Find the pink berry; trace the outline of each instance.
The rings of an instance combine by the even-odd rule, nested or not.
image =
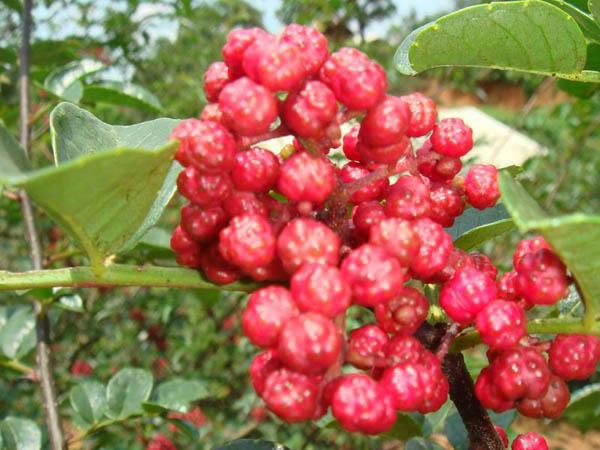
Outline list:
[[[461,119],[453,118],[442,119],[434,128],[430,139],[434,150],[440,154],[458,158],[463,156],[471,150],[473,145],[472,129],[465,124]]]
[[[256,214],[267,217],[269,212],[265,199],[252,192],[240,191],[233,191],[223,202],[223,208],[227,214],[231,217],[248,214]]]
[[[376,201],[362,203],[355,207],[352,214],[352,223],[353,223],[357,234],[361,239],[365,239],[369,237],[370,229],[373,226],[386,218],[383,206]]]
[[[218,248],[216,243],[212,245],[201,255],[200,266],[206,277],[211,282],[222,285],[231,283],[242,277],[239,269],[234,266],[223,258]]]
[[[450,235],[437,223],[429,219],[420,219],[413,222],[413,229],[418,237],[419,245],[419,253],[413,260],[410,267],[412,273],[416,278],[423,279],[429,278],[437,272],[445,267],[453,250],[452,239]]]
[[[242,316],[242,325],[245,335],[249,338],[251,342],[260,347],[267,348],[277,345],[282,330],[287,323],[293,318],[300,314],[288,290],[279,286],[269,286],[256,291],[250,295],[247,305]]]
[[[498,271],[496,267],[488,256],[483,254],[474,252],[469,254],[468,256],[474,267],[489,276],[492,280],[496,280]]]
[[[323,135],[327,126],[335,117],[337,110],[337,105],[334,93],[323,83],[319,81],[309,81],[299,90],[288,95],[282,107],[282,120],[291,131],[297,136],[308,138],[317,138]]]
[[[311,375],[319,375],[336,362],[342,347],[342,339],[332,320],[318,313],[308,312],[300,315],[287,321],[282,330],[279,338],[278,353],[281,360],[286,367],[299,372]]]
[[[472,206],[478,209],[482,209],[489,208],[495,205],[499,198],[500,194],[498,183],[498,171],[494,165],[488,165],[474,164],[469,170],[465,178],[464,187],[467,200]]]
[[[296,153],[286,160],[282,166],[277,186],[279,191],[291,201],[305,201],[319,203],[324,202],[332,192],[335,186],[335,174],[333,165],[324,157],[314,157],[307,153]]]
[[[276,183],[279,173],[279,161],[276,155],[268,150],[257,147],[240,152],[236,155],[231,174],[232,180],[236,188],[240,190],[255,192],[268,192]]]
[[[227,40],[222,50],[222,54],[225,62],[229,70],[229,75],[232,80],[241,76],[243,73],[242,63],[244,54],[247,48],[258,38],[264,38],[269,34],[260,28],[250,28],[248,29],[235,29],[229,32],[227,36]]]
[[[358,136],[360,128],[360,125],[356,125],[351,128],[349,132],[344,135],[343,142],[343,152],[346,157],[350,160],[357,161],[361,161],[361,156],[357,149]]]
[[[316,380],[312,377],[283,368],[273,371],[267,378],[262,396],[268,409],[287,422],[292,423],[308,420],[313,418],[317,409],[319,388]]]
[[[435,127],[437,116],[437,112],[435,102],[428,97],[418,92],[400,97],[400,99],[407,104],[410,110],[410,119],[408,123],[407,134],[410,137],[419,137],[424,136],[430,132]]]
[[[545,359],[537,350],[531,348],[517,347],[502,352],[493,362],[493,382],[498,388],[503,397],[512,400],[516,400],[524,397],[534,399],[542,397],[546,392],[548,388],[551,374]]]
[[[293,43],[298,46],[301,50],[300,56],[307,76],[312,76],[317,74],[323,64],[329,56],[327,38],[315,28],[297,24],[289,24],[283,31],[281,37],[282,40]]]
[[[242,268],[251,268],[257,266],[263,266],[269,264],[275,256],[276,247],[276,241],[275,236],[270,224],[266,218],[260,215],[254,214],[245,214],[243,215],[234,217],[230,222],[229,226],[225,228],[220,232],[219,241],[219,249],[224,258],[234,264]]]
[[[529,432],[529,433],[518,435],[513,442],[511,448],[513,450],[548,450],[548,446],[545,439],[540,435],[534,432]]]
[[[522,337],[526,335],[526,318],[524,312],[516,303],[502,300],[494,300],[486,306],[477,314],[476,321],[476,327],[484,343],[491,347],[503,349],[509,348],[517,344]]]
[[[217,102],[220,93],[223,88],[230,81],[227,65],[223,62],[218,61],[209,65],[204,75],[204,85],[203,87],[206,99],[210,102]]]
[[[218,103],[210,103],[205,105],[200,115],[200,119],[203,121],[210,121],[218,123],[224,125],[223,115]],[[176,159],[183,165],[185,166],[184,162],[180,161],[176,154]]]
[[[553,374],[551,377],[548,390],[544,396],[539,399],[522,399],[517,404],[518,412],[525,416],[538,419],[544,417],[551,419],[555,419],[559,418],[568,405],[570,400],[570,392],[568,387],[563,379]]]
[[[395,144],[402,140],[405,137],[410,119],[410,110],[408,104],[404,102],[400,97],[388,96],[368,111],[361,123],[359,134],[359,141],[370,147],[383,147]]]
[[[426,350],[418,340],[412,336],[399,334],[394,336],[388,341],[383,350],[386,358],[389,365],[394,365],[406,362],[415,363],[421,360]]]
[[[398,142],[387,146],[373,147],[368,146],[359,140],[356,148],[360,156],[360,160],[376,164],[393,164],[397,162],[400,157],[409,155],[412,151],[412,145],[409,139],[404,135]]]
[[[394,218],[381,220],[370,227],[370,235],[369,239],[370,243],[383,247],[391,254],[396,257],[402,266],[408,267],[418,254],[419,248],[419,242],[416,234],[410,222],[402,219]]]
[[[517,275],[515,282],[517,293],[528,301],[529,303],[537,305],[551,305],[567,295],[569,282],[564,264],[560,260],[552,251],[545,249],[541,249],[533,253],[528,253],[521,258],[517,267]]]
[[[549,352],[549,364],[553,372],[566,380],[584,380],[592,376],[600,359],[600,341],[596,336],[572,334],[573,335],[559,335],[555,337]]]
[[[278,258],[274,258],[269,264],[262,266],[257,266],[249,268],[244,268],[244,273],[246,274],[256,281],[262,282],[263,281],[280,281],[287,280],[289,276],[288,275],[283,268],[281,262]]]
[[[416,154],[418,171],[431,180],[440,182],[452,180],[460,171],[462,167],[462,164],[459,158],[449,156],[436,153],[433,149],[430,141],[426,141]]]
[[[269,349],[255,356],[250,366],[249,370],[250,380],[255,391],[258,395],[262,395],[265,387],[265,383],[268,376],[275,371],[281,368],[281,364],[274,349]]]
[[[494,425],[495,430],[502,442],[505,449],[508,448],[509,442],[508,437],[506,431],[502,427],[498,425]]]
[[[384,348],[389,340],[388,336],[385,331],[376,325],[365,325],[354,330],[350,333],[347,346],[346,361],[358,368],[363,369],[369,369],[375,367],[376,363],[384,357]]]
[[[180,225],[175,228],[171,237],[170,244],[171,249],[176,253],[183,253],[196,251],[200,248],[198,242],[194,240],[192,236]]]
[[[280,234],[277,241],[277,248],[278,254],[282,261],[284,267],[289,273],[293,273],[306,263],[317,263],[334,266],[337,266],[339,258],[340,240],[336,233],[325,225],[310,218],[299,218],[291,221],[287,224]]]
[[[412,335],[420,327],[427,317],[429,309],[429,303],[425,296],[415,288],[407,286],[403,288],[399,295],[386,303],[382,303],[375,306],[375,315],[380,326],[387,332],[393,334]]]
[[[445,283],[454,277],[455,273],[465,267],[475,267],[471,259],[467,253],[459,249],[453,249],[444,268],[434,274],[423,281],[431,283],[440,284]]]
[[[218,206],[203,208],[193,204],[188,204],[181,209],[181,227],[195,240],[201,242],[206,242],[216,237],[221,229],[227,224],[227,215],[223,209]]]
[[[310,263],[302,266],[293,276],[291,280],[291,290],[293,298],[301,311],[306,312],[312,311],[320,313],[328,317],[333,318],[342,313],[350,306],[352,293],[349,285],[343,278],[339,270],[335,267],[330,266],[317,263]]]
[[[465,267],[455,273],[454,277],[443,286],[440,292],[439,301],[440,305],[451,319],[462,324],[467,324],[475,320],[475,318],[482,309],[497,298],[497,294],[495,282],[482,272],[472,267]]]
[[[178,192],[193,203],[204,207],[217,205],[225,200],[230,194],[232,190],[232,182],[228,175],[223,173],[202,173],[192,166],[190,166],[180,173],[177,180]]]
[[[475,390],[477,397],[481,403],[486,409],[490,409],[497,413],[503,412],[513,408],[514,406],[514,401],[506,398],[502,394],[494,383],[493,376],[493,369],[490,367],[485,367],[480,373],[475,384]]]
[[[537,236],[530,239],[525,239],[520,241],[517,247],[513,256],[513,265],[515,269],[518,267],[519,262],[523,256],[529,253],[535,253],[537,250],[544,249],[552,250],[551,246],[548,243],[542,236]]]
[[[429,217],[444,227],[450,227],[454,224],[455,218],[461,215],[464,211],[465,206],[462,197],[462,192],[454,186],[442,183],[434,183],[431,187],[429,203],[430,203],[430,210]]]
[[[403,283],[406,279],[406,271],[393,256],[381,247],[370,244],[364,244],[351,252],[343,261],[341,267],[342,275],[351,285],[355,303],[363,306],[372,307],[380,303],[389,301],[401,292]]]
[[[245,77],[243,77],[226,85],[221,92],[219,96],[219,106],[223,114],[223,119],[228,128],[243,136],[256,136],[267,132],[278,114],[277,102],[276,98],[269,90]]]
[[[386,202],[386,214],[390,217],[398,217],[406,219],[416,219],[429,216],[431,208],[430,196],[431,194],[429,184],[420,177],[409,175],[403,175],[391,187]]]
[[[355,191],[350,198],[350,202],[356,204],[368,201],[381,199],[381,198],[385,193],[389,185],[389,181],[386,177],[366,185]],[[340,180],[344,183],[349,183],[357,181],[369,175],[370,171],[361,164],[357,162],[349,162],[340,169],[338,173]]]
[[[518,301],[518,295],[516,291],[516,287],[515,283],[517,275],[518,274],[514,271],[503,273],[503,275],[497,281],[497,287],[498,297],[505,300],[512,301]]]

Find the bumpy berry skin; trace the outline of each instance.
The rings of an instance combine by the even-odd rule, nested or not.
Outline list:
[[[551,373],[543,356],[537,351],[531,348],[517,347],[502,352],[493,362],[493,381],[504,398],[512,400],[516,400],[524,397],[534,399],[539,398],[545,394],[549,385]]]
[[[302,201],[321,203],[327,199],[335,187],[335,174],[334,167],[326,158],[314,157],[307,153],[296,153],[286,160],[282,166],[277,186],[279,191],[290,200],[299,202]]]
[[[319,388],[316,380],[312,377],[283,368],[273,371],[267,378],[262,396],[268,409],[287,422],[292,423],[308,420],[313,418],[317,409],[318,403],[318,394]]]
[[[385,346],[383,350],[388,363],[394,365],[406,362],[416,363],[422,359],[422,356],[426,350],[418,340],[412,336],[403,335],[399,334],[392,337]]]
[[[223,115],[218,103],[209,103],[203,108],[200,115],[200,119],[204,121],[212,121],[224,125],[223,119]],[[176,154],[176,159],[183,165],[187,165],[180,161]]]
[[[367,201],[380,199],[386,192],[389,185],[389,180],[385,178],[373,182],[357,190],[351,195],[350,200],[353,204],[358,204]],[[339,178],[343,183],[350,183],[358,180],[368,175],[371,172],[361,164],[356,162],[349,162],[342,167],[338,172]]]
[[[408,267],[412,261],[416,258],[419,250],[419,242],[410,222],[402,219],[394,218],[389,218],[374,224],[370,227],[369,242],[382,247],[391,254],[396,257],[402,266]]]
[[[428,97],[418,92],[400,97],[408,106],[410,111],[410,118],[406,132],[409,137],[419,137],[424,136],[430,132],[435,127],[437,116],[437,112],[435,102]]]
[[[203,87],[206,98],[208,102],[217,102],[219,94],[223,88],[230,81],[227,65],[223,62],[218,61],[210,64],[204,75],[204,85]]]
[[[225,62],[229,70],[229,75],[232,80],[241,76],[242,76],[243,72],[242,64],[245,51],[257,38],[264,38],[268,36],[268,33],[259,28],[251,28],[247,29],[234,29],[228,33],[226,42],[222,50],[222,54]]]
[[[506,349],[516,345],[519,341],[526,333],[526,318],[524,312],[516,303],[502,300],[494,300],[486,306],[477,314],[476,321],[476,327],[480,334],[482,341],[490,347],[501,349]]]
[[[429,217],[444,227],[450,227],[454,224],[455,218],[461,215],[464,211],[465,207],[461,192],[457,187],[442,183],[436,183],[431,186],[429,204],[430,202],[430,210]]]
[[[389,430],[393,425],[396,419],[396,413],[392,405],[392,400],[388,393],[378,385],[378,383],[368,376],[363,374],[350,374],[342,377],[337,383],[331,401],[332,413],[344,428],[351,432],[359,432],[367,434],[379,434]]]
[[[400,141],[406,134],[410,117],[410,110],[408,104],[404,102],[400,97],[388,96],[368,111],[361,123],[359,134],[359,140],[368,146],[373,147],[382,147],[392,145]]]
[[[199,242],[206,242],[216,237],[221,229],[227,224],[227,215],[221,206],[217,206],[206,208],[202,208],[196,205],[188,204],[181,209],[181,227],[195,240]]]
[[[224,258],[234,264],[242,268],[250,268],[258,266],[264,266],[270,263],[275,256],[276,248],[276,241],[274,233],[268,220],[262,216],[257,214],[245,214],[233,218],[228,226],[221,231],[219,237],[219,249]]]
[[[368,146],[359,140],[356,148],[360,156],[361,161],[366,161],[372,164],[393,164],[397,162],[400,157],[411,154],[412,149],[412,145],[409,139],[405,136],[402,136],[398,142],[387,146],[378,146],[376,147]]]
[[[446,266],[453,249],[452,240],[451,236],[437,223],[429,219],[418,219],[413,224],[413,228],[419,240],[419,252],[416,258],[414,258],[410,266],[411,271],[414,276],[419,279],[427,279]]]
[[[219,96],[219,106],[223,114],[223,120],[228,128],[243,136],[256,136],[267,132],[271,124],[276,118],[278,114],[277,101],[275,97],[269,90],[245,77],[243,77],[226,85],[221,92]]]
[[[199,172],[194,167],[190,166],[180,173],[177,180],[178,192],[193,203],[203,207],[217,205],[226,199],[232,191],[232,183],[230,178],[227,174],[221,173],[212,174]]]
[[[517,268],[522,257],[529,253],[534,253],[538,250],[543,249],[553,250],[547,242],[542,236],[537,236],[530,239],[525,239],[520,241],[517,247],[513,256],[513,264],[514,268]]]
[[[417,219],[429,216],[431,207],[430,198],[431,193],[429,185],[421,177],[409,175],[405,175],[400,177],[391,187],[386,200],[385,212],[390,217],[397,217],[407,219]]]
[[[300,310],[304,312],[318,312],[330,318],[333,318],[342,313],[350,306],[352,294],[349,284],[343,278],[339,270],[335,267],[317,263],[310,263],[302,266],[293,276],[291,280],[291,292],[294,299]]]
[[[530,253],[525,255],[521,258],[517,267],[517,276],[515,280],[516,292],[530,303],[537,305],[551,305],[567,295],[569,282],[564,264],[560,260],[552,251],[545,249],[540,249],[534,253]]]
[[[321,69],[320,74],[320,79],[331,87],[339,101],[351,110],[366,110],[374,106],[384,96],[387,85],[387,80],[385,72],[379,64],[371,60],[363,53],[355,49],[343,48],[330,56]]]
[[[342,339],[332,320],[318,313],[308,312],[287,321],[280,335],[278,350],[279,357],[286,367],[299,372],[312,375],[321,374],[336,361],[340,353],[342,345]]]
[[[500,197],[500,193],[498,183],[498,171],[494,165],[488,165],[476,164],[471,166],[464,180],[464,187],[467,200],[473,207],[482,210],[494,206]]]
[[[514,407],[514,401],[506,398],[502,394],[494,383],[493,378],[493,369],[490,367],[485,367],[480,373],[475,384],[475,391],[478,398],[482,404],[486,409],[490,409],[497,413],[501,413]]]
[[[276,350],[272,349],[269,349],[255,356],[252,361],[249,368],[250,381],[255,391],[258,395],[262,395],[265,385],[266,380],[271,373],[281,368],[281,363],[277,356]]]
[[[286,225],[280,234],[277,241],[277,250],[284,267],[289,273],[293,273],[306,263],[319,263],[336,267],[339,259],[340,240],[336,233],[325,225],[312,219],[306,218],[299,218],[293,220]]]
[[[508,448],[509,442],[507,434],[505,430],[501,426],[495,425],[494,426],[495,430],[498,435],[500,438],[503,444],[504,448]]]
[[[245,335],[249,338],[251,342],[260,347],[267,348],[277,345],[282,330],[287,323],[293,318],[299,315],[298,309],[289,291],[283,287],[277,286],[269,286],[256,291],[250,295],[247,305],[242,316],[242,325]]]
[[[240,152],[236,155],[232,168],[231,177],[236,189],[253,192],[268,192],[276,183],[279,173],[279,161],[276,155],[269,151],[258,147],[253,148]]]
[[[512,450],[548,450],[548,446],[545,439],[540,435],[534,432],[528,432],[528,433],[517,436],[514,440],[511,447]]]
[[[519,297],[516,291],[516,287],[515,283],[517,274],[515,271],[505,272],[496,282],[497,287],[498,297],[505,300],[512,301],[517,301]]]
[[[492,280],[496,280],[498,272],[497,267],[493,263],[491,259],[486,255],[479,253],[474,252],[468,255],[469,259],[475,268],[479,270],[489,276]]]
[[[294,43],[302,50],[300,56],[303,62],[304,69],[308,77],[316,75],[323,64],[327,60],[328,54],[328,45],[326,37],[315,28],[297,24],[289,24],[283,31],[281,37],[282,41]]]
[[[573,335],[557,335],[553,342],[549,354],[549,364],[553,372],[566,380],[584,380],[590,377],[595,371],[597,365],[600,360],[600,341],[596,336],[572,334]]]
[[[370,244],[364,244],[351,252],[343,261],[341,267],[342,276],[349,282],[352,288],[354,302],[362,306],[373,307],[380,303],[389,301],[401,292],[403,283],[406,279],[406,271],[393,256],[381,247]]]
[[[565,381],[556,375],[552,375],[550,381],[548,390],[542,398],[538,399],[523,399],[517,403],[517,409],[524,416],[538,419],[544,417],[551,419],[558,419],[568,405],[570,398],[570,394],[569,389]]]
[[[350,333],[347,346],[346,361],[358,368],[363,369],[369,369],[374,367],[378,361],[384,357],[384,349],[389,340],[386,332],[376,325],[365,325],[355,329]]]
[[[403,288],[399,295],[386,303],[376,304],[375,311],[375,316],[380,326],[387,332],[392,334],[411,335],[417,330],[426,319],[429,309],[429,303],[423,294],[416,289],[408,286]]]
[[[241,276],[239,269],[224,259],[219,250],[217,243],[211,246],[201,255],[200,266],[207,278],[214,283],[221,284],[228,284],[233,282],[240,278]]]
[[[453,278],[445,284],[440,292],[439,301],[440,305],[452,320],[462,324],[467,324],[473,321],[480,311],[497,298],[497,294],[495,282],[482,272],[472,267],[466,267],[456,272]]]
[[[282,118],[287,127],[297,136],[308,138],[319,138],[324,132],[326,127],[334,118],[337,111],[337,105],[334,93],[323,83],[319,81],[309,81],[300,90],[290,94],[286,99],[282,107]]]
[[[172,250],[176,253],[187,253],[199,250],[199,245],[187,231],[180,225],[175,228],[171,237],[170,242],[170,246]]]
[[[417,158],[417,168],[420,173],[432,181],[442,182],[452,180],[460,171],[462,167],[461,159],[435,153],[429,140],[424,143],[422,147],[418,149],[416,154]]]
[[[355,227],[358,236],[362,238],[368,238],[372,226],[387,218],[383,207],[378,201],[371,201],[362,203],[355,207],[352,213],[352,221]]]
[[[288,275],[283,268],[281,262],[277,257],[268,264],[264,266],[258,266],[250,268],[245,268],[243,272],[256,281],[262,282],[265,281],[282,281],[288,279]]]
[[[472,149],[473,145],[472,130],[461,119],[455,118],[450,119],[442,119],[434,128],[430,139],[434,150],[438,153],[457,158],[462,157]]]
[[[233,191],[224,201],[222,205],[226,213],[231,217],[248,214],[255,214],[267,217],[269,213],[267,205],[264,198],[252,192],[242,191]]]
[[[146,450],[177,450],[177,448],[171,440],[166,436],[161,434],[157,434],[146,446]]]
[[[361,159],[360,153],[357,151],[358,136],[360,128],[360,125],[356,125],[351,128],[349,132],[344,135],[343,140],[343,152],[346,157],[347,158],[352,161],[360,161]]]

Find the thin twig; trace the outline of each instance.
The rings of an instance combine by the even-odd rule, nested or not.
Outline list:
[[[441,362],[448,353],[451,345],[462,328],[460,324],[454,322],[449,326],[438,347],[436,353],[436,355]]]

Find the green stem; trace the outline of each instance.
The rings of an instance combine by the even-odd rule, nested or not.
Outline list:
[[[185,268],[152,266],[146,265],[140,266],[117,264],[107,265],[104,271],[100,274],[95,273],[92,268],[86,266],[49,270],[37,270],[19,273],[0,271],[0,291],[23,290],[38,288],[65,287],[101,287],[134,286],[177,288],[189,288],[214,289],[244,292],[255,290],[259,285],[255,283],[237,282],[222,286],[211,283],[197,271]]]
[[[0,360],[0,366],[8,368],[26,375],[31,375],[34,371],[34,369],[16,360]]]

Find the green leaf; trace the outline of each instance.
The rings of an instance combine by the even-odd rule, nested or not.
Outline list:
[[[35,318],[31,307],[20,307],[15,309],[9,317],[4,325],[0,330],[0,346],[4,354],[10,359],[18,359],[24,356],[32,350],[35,346],[36,341],[35,326]]]
[[[499,203],[496,206],[482,210],[471,208],[467,209],[463,214],[456,219],[454,225],[446,230],[450,233],[453,239],[457,240],[472,230],[510,218],[503,204]],[[465,237],[465,240],[468,244],[469,238]],[[470,240],[474,241],[477,239],[471,239]]]
[[[268,441],[263,440],[241,439],[233,441],[222,446],[216,447],[212,450],[289,450],[288,448],[280,444]]]
[[[79,102],[83,94],[83,85],[79,80],[90,74],[97,72],[107,67],[102,63],[93,59],[85,58],[78,61],[74,61],[53,70],[44,80],[44,88],[58,97],[75,103]]]
[[[3,4],[4,4],[9,8],[18,13],[22,13],[22,1],[20,0],[0,0]]]
[[[106,415],[114,419],[123,419],[134,415],[138,415],[143,413],[142,403],[149,399],[153,383],[152,375],[147,370],[132,368],[124,368],[112,377],[107,386],[107,401],[108,407]]]
[[[576,20],[585,36],[590,39],[600,42],[600,28],[598,25],[589,14],[567,1],[563,0],[544,0],[549,3],[550,3],[559,8],[571,16]]]
[[[449,400],[437,411],[426,415],[423,427],[423,434],[426,438],[434,433],[443,432],[444,425],[448,415],[455,411],[456,411],[453,403]]]
[[[21,147],[6,128],[0,123],[0,186],[6,183],[12,178],[21,176],[25,172],[29,171],[31,167]]]
[[[17,54],[14,48],[0,48],[0,63],[4,63],[11,64],[16,62],[17,58]]]
[[[143,110],[156,111],[162,111],[162,106],[159,101],[151,92],[139,85],[132,83],[113,81],[103,81],[92,85],[85,86],[83,90],[83,101],[87,103],[104,103],[114,105],[125,106]]]
[[[600,0],[589,0],[588,3],[588,7],[596,22],[596,23],[600,23]]]
[[[459,238],[454,241],[454,246],[463,250],[468,251],[485,242],[491,239],[501,235],[515,228],[514,223],[512,219],[504,219],[475,227],[462,234]]]
[[[444,450],[441,446],[435,442],[421,437],[416,437],[411,439],[405,443],[404,450]]]
[[[455,412],[449,416],[446,421],[444,427],[445,434],[449,441],[452,445],[455,450],[468,450],[468,435],[466,429],[462,420],[458,412]]]
[[[191,402],[208,397],[210,394],[205,383],[195,380],[174,379],[161,384],[157,387],[155,395],[157,404],[172,410],[182,410]]]
[[[41,450],[42,438],[41,432],[36,423],[28,419],[13,417],[6,417],[0,424],[0,431],[4,445],[2,450]]]
[[[388,439],[392,439],[407,440],[413,437],[423,435],[423,428],[424,416],[417,414],[407,414],[399,413],[392,429],[382,434],[381,436]]]
[[[75,386],[70,390],[69,397],[70,403],[74,411],[84,423],[88,425],[88,428],[101,421],[104,416],[107,406],[106,393],[106,389],[102,383],[95,381],[83,381]]]
[[[500,173],[499,181],[502,200],[520,231],[525,232],[534,231],[540,234],[549,242],[573,275],[582,293],[586,309],[584,321],[585,325],[589,327],[594,323],[598,312],[600,300],[600,279],[597,275],[600,270],[600,216],[580,214],[573,214],[555,217],[549,217],[519,183],[506,174]]]
[[[83,299],[79,294],[71,294],[69,295],[61,295],[55,305],[61,308],[69,311],[81,313],[84,312]]]
[[[404,41],[396,53],[395,60],[398,69],[401,73],[412,75],[434,67],[449,66],[467,66],[517,70],[568,78],[578,78],[584,68],[586,57],[586,42],[583,34],[574,19],[559,8],[539,0],[498,2],[466,8],[443,17],[412,32]]]
[[[569,404],[562,416],[564,418],[578,426],[582,431],[586,431],[597,425],[600,417],[600,383],[591,384],[573,393]]]
[[[64,40],[43,40],[32,43],[31,48],[31,62],[33,66],[39,66],[45,68],[54,67],[57,65],[62,65],[80,58],[80,52],[83,48],[82,41],[75,39],[68,39]]]

